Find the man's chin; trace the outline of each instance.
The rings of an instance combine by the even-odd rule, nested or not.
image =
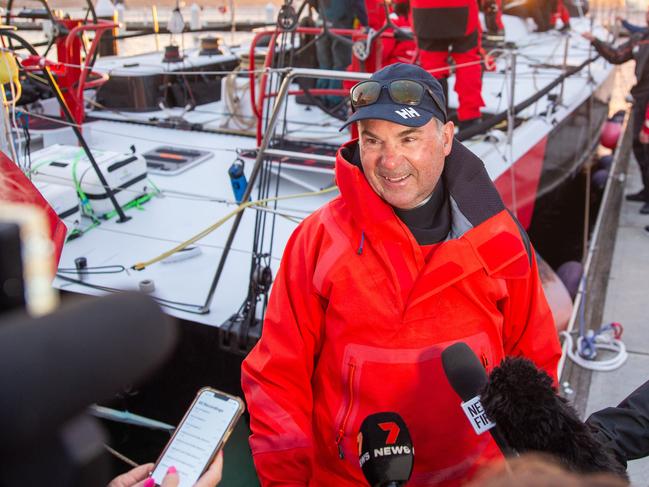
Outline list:
[[[397,198],[384,198],[384,200],[391,206],[398,209],[403,210],[408,210],[417,206],[411,200],[405,200]]]

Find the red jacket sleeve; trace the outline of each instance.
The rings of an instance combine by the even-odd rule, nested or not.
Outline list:
[[[530,246],[531,256],[531,269],[526,278],[513,278],[507,280],[508,296],[502,308],[504,317],[503,334],[504,353],[508,356],[524,356],[530,359],[540,368],[546,371],[554,380],[555,385],[558,384],[557,369],[561,353],[561,349],[553,318],[543,290],[534,250]]]
[[[244,362],[242,368],[242,384],[250,413],[252,434],[250,440],[254,461],[262,486],[306,486],[311,476],[312,454],[312,426],[311,422],[313,403],[311,380],[319,345],[324,314],[322,301],[314,290],[312,280],[315,258],[316,238],[307,235],[302,223],[296,230],[287,244],[270,296],[261,338]]]

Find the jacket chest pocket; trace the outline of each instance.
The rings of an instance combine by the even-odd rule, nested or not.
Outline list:
[[[335,434],[335,445],[340,458],[357,466],[358,462],[357,436],[362,422],[368,415],[380,412],[395,412],[402,416],[409,429],[417,454],[415,469],[421,472],[445,472],[449,475],[466,470],[466,461],[478,450],[485,448],[490,439],[486,437],[477,437],[460,408],[460,399],[449,384],[442,366],[441,353],[446,347],[458,341],[463,341],[469,345],[484,365],[490,368],[494,360],[491,347],[485,332],[460,339],[416,349],[390,349],[352,344],[346,346],[341,375],[343,393],[334,422]]]

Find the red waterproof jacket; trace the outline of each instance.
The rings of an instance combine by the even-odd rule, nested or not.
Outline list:
[[[412,63],[415,58],[417,46],[415,40],[405,39],[398,39],[387,37],[382,39],[382,66],[386,66],[397,62]],[[395,26],[407,29],[411,29],[409,17],[393,15],[392,21]]]
[[[449,239],[440,244],[427,262],[416,240],[390,207],[370,187],[359,167],[349,163],[353,141],[342,147],[337,156],[336,179],[342,194],[302,221],[289,240],[270,297],[262,338],[243,363],[242,383],[251,416],[251,445],[258,474],[263,486],[366,486],[358,461],[357,436],[361,422],[369,413],[396,411],[407,423],[416,451],[413,474],[407,486],[458,485],[486,461],[501,456],[489,434],[477,437],[460,408],[460,399],[448,383],[441,365],[441,352],[452,343],[463,340],[474,350],[489,372],[505,355],[526,356],[555,377],[560,348],[550,311],[544,297],[533,251],[521,227],[504,207],[480,160],[457,141],[445,162],[444,177],[452,208],[452,227]]]

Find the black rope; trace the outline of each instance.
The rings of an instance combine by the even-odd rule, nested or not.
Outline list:
[[[152,296],[150,297],[161,305],[168,308],[193,314],[205,314],[203,305],[180,302]],[[56,277],[64,281],[84,286],[93,289],[111,293],[117,293],[124,292],[124,290],[116,288],[89,283],[79,279],[74,279],[61,274],[57,272]],[[196,310],[183,308],[178,306],[183,306],[189,308],[196,308]]]

